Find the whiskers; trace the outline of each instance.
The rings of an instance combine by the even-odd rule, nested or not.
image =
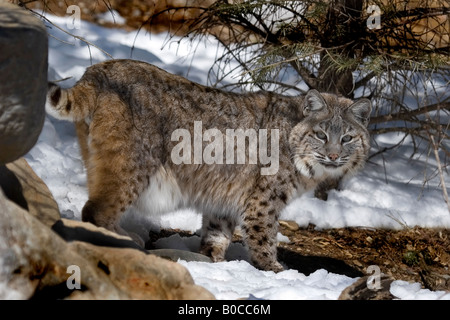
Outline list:
[[[304,148],[297,148],[290,156],[291,160],[295,167],[297,172],[306,177],[311,178],[319,178],[325,175],[329,175],[334,177],[348,174],[351,176],[357,173],[362,167],[364,163],[364,154],[358,152],[350,154],[346,153],[339,155],[339,157],[334,160],[321,152],[314,150],[309,150],[303,147]]]
[[[314,152],[313,155],[316,160],[321,164],[326,167],[328,167],[333,168],[333,167],[337,168],[343,166],[348,162],[349,158],[349,156],[339,156],[337,159],[333,160],[331,159],[327,156],[317,152]]]

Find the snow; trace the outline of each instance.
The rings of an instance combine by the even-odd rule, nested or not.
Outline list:
[[[196,262],[188,262],[180,261],[180,263],[186,266],[195,280],[197,284],[204,287],[214,294],[217,299],[237,299],[252,296],[259,299],[265,299],[290,300],[294,299],[311,300],[337,299],[342,291],[354,282],[354,279],[348,277],[330,273],[323,269],[319,270],[307,276],[295,270],[287,270],[278,274],[257,270],[246,261],[237,261],[221,262],[215,263],[212,269],[208,263]]]
[[[422,289],[419,283],[409,283],[405,281],[398,280],[398,281],[393,282],[391,286],[390,291],[393,295],[399,299],[410,300],[450,300],[450,293],[443,291],[437,291],[433,292],[427,289]]]
[[[312,223],[318,228],[337,228],[350,226],[397,229],[416,226],[450,228],[450,214],[443,199],[438,177],[433,173],[435,161],[431,156],[427,161],[427,151],[411,157],[413,144],[407,137],[403,145],[370,160],[363,172],[345,182],[343,190],[331,192],[326,202],[317,199],[310,193],[291,203],[281,215],[281,219],[294,220],[302,227]],[[49,81],[71,77],[60,85],[71,86],[81,77],[86,67],[109,58],[100,48],[116,58],[131,58],[150,62],[170,72],[182,75],[194,81],[206,84],[209,70],[220,47],[215,40],[206,38],[197,43],[177,38],[172,39],[166,34],[149,34],[142,30],[130,32],[119,29],[109,29],[81,21],[80,28],[68,30],[89,41],[89,45],[47,24],[49,34]],[[245,250],[238,244],[233,244],[227,254],[229,261],[218,263],[190,262],[180,261],[191,273],[196,283],[208,289],[219,299],[255,298],[268,299],[337,299],[340,293],[357,279],[331,273],[322,269],[307,276],[295,270],[287,270],[277,274],[258,270],[248,263]],[[81,210],[87,199],[86,174],[82,164],[73,124],[47,117],[42,132],[36,145],[26,156],[30,165],[47,184],[58,203],[63,217],[73,219],[80,219]],[[131,211],[123,223],[142,235],[152,228],[176,228],[194,232],[201,228],[201,215],[191,210],[182,210],[149,221]],[[403,281],[394,281],[390,292],[399,299],[450,299],[450,293],[425,290],[417,283],[410,284]],[[198,249],[199,237],[185,238],[177,235],[158,241],[157,246],[193,250]],[[376,137],[376,144],[385,147],[392,146],[405,136],[394,134],[388,134]],[[48,15],[48,19],[66,30],[71,21],[70,17],[59,17]],[[278,241],[288,241],[285,236],[278,234]],[[115,21],[122,21],[117,12],[114,17]],[[227,81],[234,81],[231,76]]]

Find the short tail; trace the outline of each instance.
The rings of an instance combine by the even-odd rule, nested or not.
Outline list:
[[[68,89],[64,89],[52,82],[48,82],[48,87],[46,103],[45,107],[47,114],[48,114],[58,119],[72,121],[72,122],[79,121],[86,118],[89,112],[87,107],[87,103],[77,103],[76,94],[76,86],[72,88]]]

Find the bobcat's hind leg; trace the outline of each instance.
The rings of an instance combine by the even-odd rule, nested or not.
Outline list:
[[[121,218],[124,213],[137,199],[142,186],[137,183],[137,179],[132,175],[128,175],[127,180],[119,178],[120,174],[114,174],[107,168],[109,167],[104,165],[94,173],[93,171],[88,180],[89,188],[89,199],[84,206],[82,210],[82,220],[86,222],[90,222],[97,226],[102,227],[119,234],[129,236],[140,245],[144,246],[143,240],[135,234],[131,234],[125,231],[120,225]]]
[[[231,242],[236,223],[230,219],[220,218],[211,215],[203,214],[202,234],[200,252],[201,253],[211,258],[213,262],[225,261],[225,254]]]
[[[161,140],[158,135],[146,132],[152,139],[142,136],[142,128],[138,127],[133,118],[128,105],[122,100],[120,96],[111,92],[100,93],[97,99],[97,107],[90,117],[89,126],[85,121],[77,124],[77,131],[82,149],[83,159],[87,170],[89,198],[82,211],[82,220],[110,230],[120,234],[131,236],[140,246],[144,242],[134,234],[128,234],[120,225],[120,221],[123,214],[130,206],[134,204],[140,195],[150,182],[150,178],[157,168],[158,164],[158,157],[157,150],[161,150]]]
[[[86,222],[90,222],[99,227],[103,227],[118,234],[128,236],[138,244],[143,248],[145,244],[142,238],[136,234],[128,232],[120,226],[120,220],[123,213],[122,208],[118,210],[114,204],[108,205],[103,201],[88,200],[84,206],[82,210],[82,221]]]

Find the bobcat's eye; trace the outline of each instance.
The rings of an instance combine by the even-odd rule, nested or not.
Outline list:
[[[324,132],[320,131],[321,132],[316,132],[316,137],[321,140],[326,140],[327,138],[327,136]]]
[[[350,142],[353,138],[353,137],[349,135],[344,135],[346,136],[342,137],[342,142],[347,143],[345,142]]]

